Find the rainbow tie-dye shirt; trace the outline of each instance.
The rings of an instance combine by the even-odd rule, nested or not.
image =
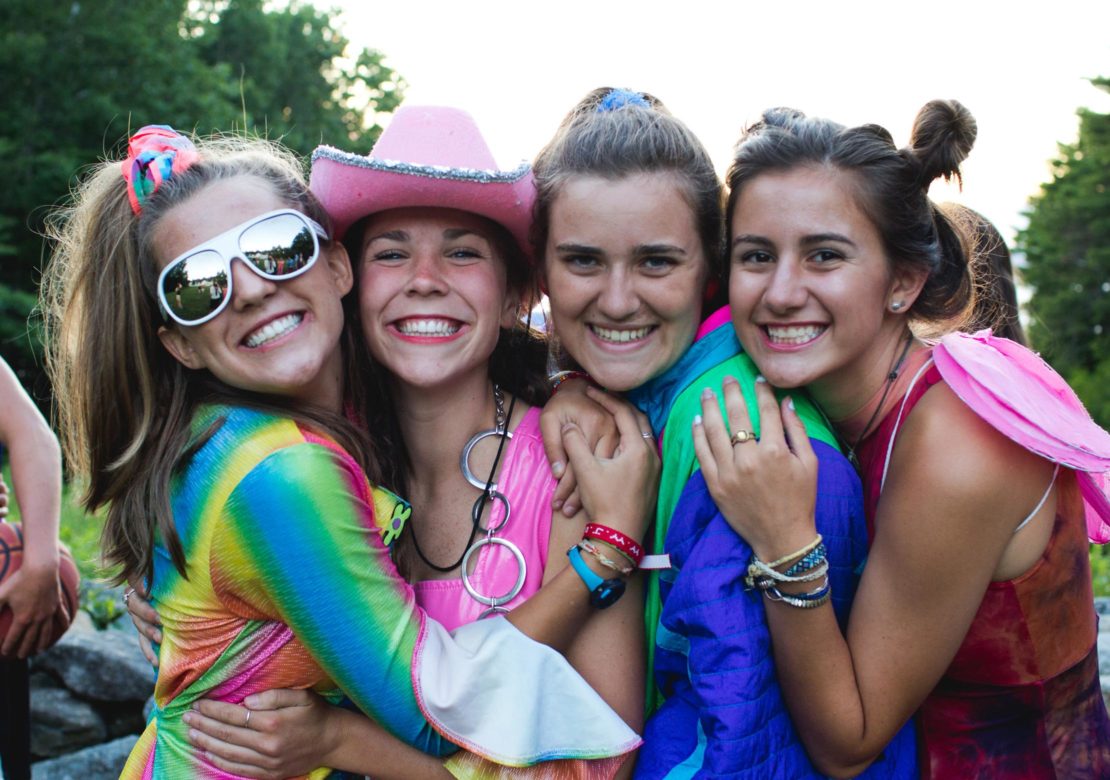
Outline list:
[[[356,462],[334,443],[286,419],[241,407],[205,408],[193,423],[196,436],[216,428],[174,478],[171,494],[174,519],[187,561],[187,578],[174,568],[164,547],[156,546],[152,596],[164,624],[154,713],[125,767],[122,778],[231,778],[188,743],[182,715],[201,697],[238,703],[249,694],[275,688],[313,688],[334,702],[345,697],[395,736],[425,752],[445,756],[461,746],[481,758],[508,767],[529,767],[537,762],[622,756],[641,742],[557,652],[524,636],[501,617],[477,621],[449,633],[417,607],[411,587],[397,574],[384,539],[395,539],[408,515],[409,505],[387,491],[372,488]],[[457,777],[482,777],[488,769],[461,766],[450,769]]]
[[[188,742],[182,716],[199,697],[238,702],[249,694],[273,688],[312,688],[335,700],[345,693],[358,707],[403,740],[429,753],[445,753],[455,749],[428,726],[413,691],[412,660],[424,623],[410,590],[397,574],[375,518],[388,525],[406,515],[407,504],[386,491],[372,488],[353,459],[336,445],[289,420],[244,408],[206,408],[193,425],[198,434],[223,417],[222,424],[173,481],[172,509],[187,562],[188,579],[174,568],[164,547],[157,546],[152,593],[164,626],[153,716],[127,764],[123,777],[193,778],[222,776]]]

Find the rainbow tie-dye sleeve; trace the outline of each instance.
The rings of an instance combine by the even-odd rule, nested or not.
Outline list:
[[[224,510],[225,524],[218,530],[213,545],[212,572],[235,572],[224,581],[228,596],[238,598],[288,625],[326,672],[363,712],[409,743],[429,753],[450,752],[453,748],[429,728],[412,692],[411,662],[422,623],[411,589],[401,580],[379,535],[361,474],[352,471],[344,457],[321,444],[304,444],[278,450],[255,467],[233,491]]]

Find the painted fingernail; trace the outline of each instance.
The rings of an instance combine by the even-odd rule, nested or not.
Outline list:
[[[562,462],[558,461],[551,465],[551,470],[554,477],[558,478],[562,476],[565,469],[565,466]]]
[[[701,397],[704,399],[711,399],[714,394],[712,389],[708,387],[702,389]]]
[[[787,401],[787,405],[788,407],[791,411],[795,411],[795,405],[793,400],[792,397],[788,397]]]
[[[762,375],[757,375],[754,381],[757,383],[759,383],[763,384],[767,382],[766,378]]]
[[[693,419],[693,426],[701,426],[703,419],[700,414],[695,416]]]
[[[726,375],[722,381],[722,384],[738,384],[738,380],[734,377],[730,375]]]
[[[191,711],[186,711],[182,716],[182,720],[187,724],[192,724],[195,718],[195,717]]]

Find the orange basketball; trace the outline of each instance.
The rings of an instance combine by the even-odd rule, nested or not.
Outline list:
[[[51,645],[65,633],[77,611],[79,604],[78,591],[80,578],[75,562],[68,548],[59,543],[60,550],[59,577],[62,585],[63,599],[54,616],[51,637]],[[19,524],[0,521],[0,584],[18,570],[22,562],[23,548],[23,539],[22,530]],[[12,611],[5,605],[0,611],[0,644],[6,636],[13,618]]]

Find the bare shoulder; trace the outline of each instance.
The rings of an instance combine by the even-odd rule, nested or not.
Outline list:
[[[1021,518],[1037,500],[1051,476],[1053,465],[1007,438],[969,408],[944,382],[933,386],[921,399],[907,418],[894,449],[890,470],[892,486],[929,494],[931,502],[950,508],[958,514],[997,518],[1004,525]]]

